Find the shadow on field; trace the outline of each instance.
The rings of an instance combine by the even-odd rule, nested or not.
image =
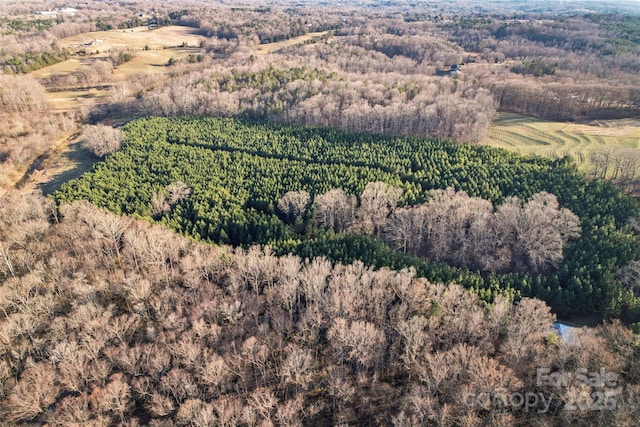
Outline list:
[[[88,150],[81,146],[80,142],[76,141],[68,146],[68,147],[54,162],[50,167],[54,172],[48,180],[37,185],[42,191],[45,196],[51,194],[60,188],[63,183],[73,179],[79,178],[82,174],[92,169],[93,164],[100,160]]]

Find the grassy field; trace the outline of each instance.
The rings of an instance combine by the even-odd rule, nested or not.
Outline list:
[[[490,128],[487,136],[483,142],[487,145],[503,148],[525,155],[534,154],[554,158],[571,156],[582,170],[589,171],[592,165],[589,159],[591,151],[603,145],[609,145],[640,148],[640,119],[631,119],[578,123],[556,122],[510,113],[500,113]]]
[[[178,60],[186,57],[190,54],[200,52],[199,44],[203,37],[195,34],[193,28],[178,26],[168,26],[153,30],[143,27],[138,27],[133,29],[104,31],[85,33],[62,39],[57,43],[72,52],[87,51],[86,56],[78,56],[31,73],[32,77],[41,78],[67,75],[79,72],[97,59],[106,58],[113,49],[133,49],[136,53],[133,59],[115,69],[107,85],[121,81],[126,81],[128,77],[134,74],[164,74],[170,70],[165,66],[171,58]],[[104,102],[108,94],[107,90],[73,90],[62,92],[47,92],[47,100],[56,111],[67,111]]]
[[[194,28],[179,26],[168,26],[153,30],[149,30],[145,27],[138,27],[133,29],[91,32],[77,35],[59,40],[58,44],[74,53],[84,49],[91,58],[107,57],[111,49],[132,49],[136,51],[136,56],[132,62],[149,65],[164,65],[170,57],[186,56],[190,51],[187,47],[196,48],[204,37],[194,34]],[[37,78],[73,73],[79,70],[88,63],[87,57],[76,57],[36,71],[31,74]],[[129,67],[133,73],[141,71],[140,67]],[[92,43],[92,46],[85,46]]]
[[[69,145],[61,146],[58,153],[54,153],[45,161],[40,170],[36,171],[30,178],[31,184],[41,189],[44,195],[48,195],[59,189],[62,184],[72,179],[79,178],[84,172],[89,171],[98,158],[81,145],[78,138],[74,137],[69,140]]]
[[[129,75],[136,74],[162,74],[170,70],[165,67],[168,62],[171,58],[178,60],[186,57],[191,54],[198,54],[204,51],[196,47],[175,47],[171,48],[145,51],[139,51],[132,60],[119,66],[114,72],[114,81],[124,81]]]
[[[84,107],[88,108],[108,101],[107,95],[108,95],[107,91],[94,89],[80,90],[74,90],[55,92],[48,92],[46,97],[49,107],[57,111],[68,111],[80,109]]]
[[[99,50],[100,51],[116,48],[123,48],[142,49],[146,46],[150,49],[162,49],[168,47],[176,47],[184,44],[188,46],[198,46],[203,37],[196,34],[194,28],[182,26],[171,26],[161,27],[157,29],[151,30],[144,26],[130,29],[103,31],[84,33],[63,39],[58,42],[60,46],[72,49],[84,47],[87,51]],[[83,46],[92,42],[94,42],[94,46],[88,47]]]

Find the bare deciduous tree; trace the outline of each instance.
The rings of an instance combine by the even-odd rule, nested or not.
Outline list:
[[[281,376],[285,383],[297,385],[304,390],[311,379],[310,377],[314,366],[314,361],[309,351],[304,350],[297,345],[291,344],[285,350],[286,358],[281,368]]]
[[[169,397],[155,390],[152,394],[148,402],[148,409],[151,415],[159,418],[164,417],[174,412],[175,408],[175,404],[173,400]]]
[[[609,169],[611,165],[611,157],[616,148],[609,146],[604,146],[594,150],[590,153],[590,157],[594,167],[594,178],[599,178],[606,179]]]
[[[277,202],[278,209],[286,215],[288,220],[290,221],[305,214],[310,200],[310,194],[305,191],[289,191],[282,196]]]
[[[394,250],[399,250],[405,253],[422,254],[425,235],[428,217],[426,214],[424,205],[417,206],[400,208],[395,210],[388,220],[385,226],[385,237]]]
[[[224,358],[216,354],[212,354],[204,366],[199,371],[201,382],[211,389],[212,394],[218,394],[225,390],[229,387],[229,383],[232,377],[232,374]]]
[[[292,400],[288,400],[282,404],[278,405],[276,410],[275,419],[278,423],[278,425],[285,427],[297,427],[302,426],[302,415],[304,411],[304,404],[302,396],[298,395]]]
[[[188,399],[180,405],[176,414],[176,420],[179,425],[197,427],[201,426],[212,427],[216,425],[216,418],[214,412],[214,406],[199,399]]]
[[[84,146],[98,157],[103,157],[120,149],[121,144],[124,139],[124,133],[119,129],[104,125],[88,125],[83,128],[81,139]]]
[[[173,398],[176,403],[180,402],[189,397],[195,397],[198,391],[197,386],[193,381],[193,378],[188,371],[175,367],[161,378],[159,388],[164,394]]]
[[[249,404],[263,420],[271,420],[278,401],[273,391],[267,388],[258,388],[250,394],[248,401]]]
[[[383,182],[370,182],[365,187],[360,197],[360,205],[358,211],[358,215],[364,230],[379,236],[389,214],[396,206],[402,193],[401,189],[396,187],[390,186]]]
[[[564,245],[569,240],[580,235],[579,218],[567,209],[559,209],[556,197],[551,194],[543,192],[535,194],[524,206],[517,198],[511,198],[499,207],[497,214],[498,221],[504,232],[516,237],[512,244],[513,258],[516,269],[528,270],[534,273],[539,273],[557,265],[562,258]]]
[[[33,419],[47,410],[49,406],[55,402],[60,390],[56,382],[56,373],[54,368],[50,364],[44,363],[38,363],[23,372],[16,386],[6,402],[6,420],[10,422],[29,421]]]
[[[6,75],[0,75],[0,105],[4,111],[13,112],[40,110],[45,107],[45,88],[37,80],[30,76]]]
[[[427,352],[431,350],[431,337],[427,334],[426,329],[428,325],[428,320],[422,316],[415,316],[410,319],[402,321],[397,325],[397,330],[403,340],[403,352],[400,358],[404,364],[406,369],[410,376],[418,370],[419,362]]]
[[[170,206],[165,195],[158,191],[152,194],[151,205],[151,217],[157,219],[170,210]]]
[[[235,396],[224,396],[212,402],[218,417],[217,421],[221,426],[228,427],[232,427],[241,424],[241,420],[243,403],[239,397]]]
[[[151,205],[151,216],[157,219],[167,212],[174,206],[187,198],[191,195],[192,191],[184,182],[178,181],[171,183],[165,187],[164,191],[157,191],[152,194]]]
[[[300,283],[302,292],[305,297],[307,304],[316,303],[321,302],[327,283],[327,279],[331,273],[332,269],[331,263],[326,258],[314,258],[313,260],[305,262],[300,275]]]
[[[125,380],[122,374],[115,374],[111,376],[110,381],[104,388],[99,388],[94,391],[91,396],[91,400],[92,404],[103,412],[112,413],[117,416],[120,422],[124,422],[124,417],[131,403],[130,398],[130,387]]]
[[[332,228],[336,231],[342,231],[348,228],[352,223],[354,218],[356,203],[355,196],[349,196],[341,189],[333,189],[326,193],[315,197],[314,202],[314,218],[317,224],[323,227]]]
[[[528,298],[523,298],[516,306],[512,308],[509,324],[507,328],[507,337],[502,349],[509,357],[509,366],[517,372],[525,366],[527,359],[534,356],[536,351],[541,351],[539,347],[545,337],[548,336],[555,318],[546,304],[539,300]]]
[[[337,318],[327,333],[328,338],[339,359],[354,363],[356,367],[371,368],[380,361],[384,351],[386,339],[384,333],[378,329],[371,323],[364,321],[357,321],[349,322],[347,319]]]

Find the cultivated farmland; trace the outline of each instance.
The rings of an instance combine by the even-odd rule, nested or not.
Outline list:
[[[539,119],[512,113],[500,113],[489,130],[484,142],[488,145],[503,148],[525,155],[539,155],[552,158],[560,158],[569,155],[583,171],[589,172],[592,167],[589,154],[595,149],[604,145],[636,148],[640,148],[640,120],[636,119],[610,120],[601,120],[582,123],[560,122]]]

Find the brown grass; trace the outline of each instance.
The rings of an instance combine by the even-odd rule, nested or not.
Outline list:
[[[150,31],[145,27],[139,27],[132,29],[93,32],[76,35],[59,41],[59,45],[74,52],[85,50],[88,55],[75,57],[57,64],[35,71],[30,74],[37,78],[42,78],[57,75],[66,75],[77,72],[97,58],[106,58],[112,49],[133,49],[137,51],[136,55],[130,63],[123,64],[114,74],[115,77],[125,77],[132,73],[157,73],[161,71],[157,67],[165,65],[171,57],[179,59],[195,51],[199,51],[198,46],[203,37],[195,34],[193,28],[177,26],[169,26]],[[100,40],[93,46],[83,46],[96,40]],[[146,46],[150,50],[144,50]]]
[[[133,74],[163,74],[169,71],[165,66],[171,58],[178,60],[186,57],[191,54],[197,54],[202,52],[201,48],[189,47],[184,48],[178,47],[172,48],[143,51],[138,51],[136,55],[131,61],[121,65],[114,71],[114,81],[124,80],[129,76]]]
[[[91,32],[77,35],[63,39],[58,42],[59,45],[70,49],[85,49],[88,51],[104,51],[115,48],[124,48],[143,49],[146,45],[151,49],[162,49],[168,47],[176,47],[185,43],[189,46],[198,46],[203,37],[196,34],[193,28],[181,26],[169,26],[159,28],[154,30],[150,30],[146,27],[138,27],[131,29]],[[84,45],[93,41],[98,41],[94,46],[86,47]]]
[[[83,108],[81,107],[89,107],[106,102],[107,102],[108,92],[105,90],[99,90],[92,88],[91,89],[81,90],[75,90],[55,92],[47,92],[46,99],[51,109],[60,112],[65,111],[78,110]]]
[[[85,65],[86,61],[81,58],[73,58],[47,67],[45,67],[40,69],[32,72],[31,75],[36,78],[43,78],[52,76],[57,75],[66,75],[71,74],[78,71]]]

